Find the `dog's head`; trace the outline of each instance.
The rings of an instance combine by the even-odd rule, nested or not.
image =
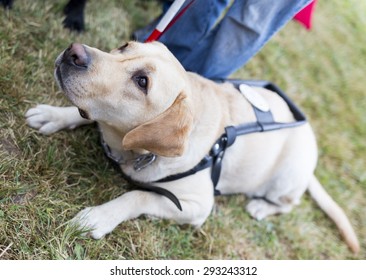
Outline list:
[[[192,126],[192,117],[190,111],[189,99],[187,94],[189,91],[186,72],[173,55],[160,43],[144,43],[130,42],[108,53],[80,44],[73,44],[59,55],[55,63],[55,76],[60,87],[73,104],[78,107],[82,116],[105,124],[125,134],[122,145],[127,150],[143,149],[164,156],[177,156],[182,155],[185,149]]]

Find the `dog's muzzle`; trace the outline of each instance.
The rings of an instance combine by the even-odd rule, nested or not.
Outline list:
[[[63,82],[66,77],[74,72],[83,71],[87,70],[91,62],[91,57],[84,45],[77,43],[72,43],[69,47],[62,52],[57,58],[55,62],[55,77],[62,90],[65,91]]]
[[[83,69],[87,68],[90,64],[91,60],[90,54],[87,51],[84,45],[77,43],[72,43],[56,60],[55,64],[56,68],[60,66],[62,64],[69,66]]]
[[[59,87],[66,95],[70,100],[73,103],[77,106],[75,103],[75,96],[79,96],[80,91],[76,85],[80,82],[75,81],[83,75],[87,73],[92,60],[90,53],[85,45],[80,44],[76,43],[73,43],[59,55],[55,61],[55,65],[54,76],[57,82]],[[84,117],[85,114],[80,114]]]

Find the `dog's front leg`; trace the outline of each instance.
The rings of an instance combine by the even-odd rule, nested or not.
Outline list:
[[[136,218],[143,214],[150,215],[155,217],[174,220],[180,224],[190,224],[198,227],[202,225],[210,213],[213,205],[214,199],[212,190],[210,191],[211,186],[208,187],[209,192],[202,196],[204,189],[201,184],[199,188],[201,191],[182,194],[177,196],[180,201],[182,208],[181,212],[174,203],[164,196],[155,193],[143,191],[134,191],[128,192],[117,198],[104,204],[94,207],[89,207],[78,213],[72,222],[82,229],[90,229],[90,234],[93,238],[98,239],[109,233],[117,226],[124,221]],[[186,185],[186,188],[193,189],[192,187]]]
[[[28,110],[25,115],[27,124],[31,127],[37,129],[39,133],[47,135],[51,134],[63,129],[73,129],[81,125],[88,124],[94,122],[81,117],[77,107],[61,107],[46,105],[42,104]]]

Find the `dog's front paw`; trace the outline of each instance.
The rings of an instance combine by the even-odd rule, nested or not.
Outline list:
[[[64,108],[46,105],[37,105],[37,106],[28,110],[25,115],[27,124],[31,127],[37,129],[39,133],[47,135],[54,133],[58,131],[67,127],[68,126],[66,122],[67,117],[67,112],[63,110]]]
[[[108,218],[109,218],[103,210],[98,206],[94,207],[88,207],[79,212],[71,221],[71,224],[77,226],[80,230],[85,231],[85,235],[89,235],[95,239],[100,239],[112,231],[115,227]]]

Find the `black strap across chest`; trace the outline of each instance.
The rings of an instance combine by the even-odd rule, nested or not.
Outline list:
[[[204,169],[211,168],[211,178],[214,188],[214,195],[220,195],[220,192],[216,188],[220,177],[224,155],[227,148],[234,144],[237,136],[253,133],[264,132],[300,126],[306,123],[306,117],[294,103],[275,85],[266,81],[232,80],[226,80],[227,82],[231,82],[237,89],[241,84],[245,84],[249,86],[262,87],[278,94],[287,104],[294,117],[295,121],[287,123],[275,122],[271,111],[263,111],[252,105],[256,118],[255,122],[246,123],[236,126],[229,126],[225,127],[225,131],[213,145],[208,153],[198,164],[188,171],[173,175],[168,176],[151,183],[160,183],[174,181],[194,174]],[[182,211],[182,208],[179,201],[174,194],[166,189],[139,182],[133,180],[123,173],[123,176],[128,182],[142,190],[155,192],[168,198]]]

